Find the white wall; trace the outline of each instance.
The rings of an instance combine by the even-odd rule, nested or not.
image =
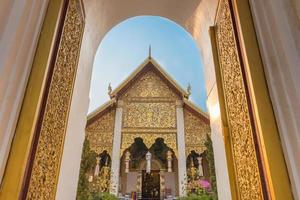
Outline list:
[[[124,174],[125,176],[127,175],[126,184],[126,192],[127,194],[131,194],[131,192],[136,191],[137,191],[137,184],[138,172],[129,172],[128,174]]]
[[[178,179],[176,177],[176,173],[174,172],[164,172],[165,182],[165,189],[171,189],[171,194],[172,196],[176,196],[176,182]]]
[[[221,167],[223,164],[227,165],[226,154],[225,150],[224,137],[223,137],[220,114],[220,107],[217,93],[218,93],[216,85],[212,88],[212,89],[211,93],[208,98],[207,102],[209,109],[210,112],[211,138],[213,142],[214,157],[215,167],[216,172],[217,184],[218,198],[224,200],[231,199],[231,195],[229,177],[228,173],[227,168]]]
[[[24,94],[34,55],[41,27],[46,9],[48,4],[48,0],[29,0],[25,1],[13,0],[2,0],[0,8],[0,182],[1,182],[15,129]]]

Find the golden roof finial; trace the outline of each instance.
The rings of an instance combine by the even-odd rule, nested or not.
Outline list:
[[[111,83],[109,83],[108,88],[108,95],[111,96],[112,90]]]
[[[151,58],[151,45],[149,45],[149,49],[148,56],[150,60]]]

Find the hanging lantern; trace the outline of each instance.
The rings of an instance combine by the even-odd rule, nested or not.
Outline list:
[[[147,161],[146,169],[146,173],[150,173],[151,171],[151,158],[152,156],[150,152],[148,151],[146,154],[146,163]]]
[[[95,169],[94,174],[95,177],[99,175],[100,165],[99,166],[100,162],[100,157],[96,157],[96,165]]]
[[[129,173],[129,169],[130,155],[131,155],[129,151],[126,151],[125,156],[125,173]]]
[[[169,149],[167,152],[167,162],[168,166],[167,164],[168,167],[167,171],[170,172],[172,172],[172,153]]]

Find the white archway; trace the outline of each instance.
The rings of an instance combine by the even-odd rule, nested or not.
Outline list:
[[[218,100],[212,55],[210,39],[208,31],[209,27],[213,25],[218,2],[218,0],[212,0],[208,1],[200,0],[193,0],[188,3],[181,1],[168,0],[162,1],[158,0],[148,1],[137,1],[139,0],[129,1],[105,0],[106,1],[90,0],[84,1],[86,20],[86,24],[83,37],[81,51],[74,89],[68,124],[60,173],[56,198],[59,199],[75,199],[81,154],[81,148],[84,138],[84,133],[87,111],[88,113],[89,100],[88,98],[94,57],[98,47],[105,34],[113,27],[119,23],[129,18],[141,15],[161,16],[177,23],[190,33],[196,42],[201,51],[201,56],[203,60],[206,82],[206,89],[208,96],[207,101],[208,107],[214,106],[218,108]],[[227,169],[226,157],[224,144],[219,116],[211,119],[212,134],[212,139],[214,144],[216,171],[218,190],[220,199],[231,199],[231,194]],[[77,149],[73,149],[74,145],[76,145]]]

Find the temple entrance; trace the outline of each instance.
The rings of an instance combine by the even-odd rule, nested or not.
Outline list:
[[[124,151],[120,161],[120,173],[119,177],[120,185],[119,196],[127,198],[132,196],[132,194],[136,194],[137,198],[146,200],[153,199],[153,200],[164,199],[169,196],[178,196],[178,161],[174,151],[164,143],[163,138],[158,138],[151,144],[145,144],[143,138],[135,138],[133,143],[127,148]]]
[[[160,198],[160,171],[158,170],[153,170],[149,173],[146,172],[146,170],[143,170],[142,173],[142,199],[148,200],[147,199],[155,200],[159,200]]]

